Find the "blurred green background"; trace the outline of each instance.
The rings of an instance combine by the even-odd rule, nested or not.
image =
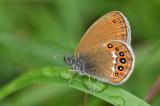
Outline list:
[[[93,22],[101,16],[110,11],[115,10],[122,11],[128,19],[130,23],[132,32],[132,44],[136,57],[136,63],[134,72],[128,81],[124,84],[120,86],[134,95],[144,99],[149,89],[158,78],[160,75],[160,33],[159,35],[160,27],[160,0],[90,0],[22,0],[1,0],[0,3],[0,85],[1,87],[26,71],[32,69],[55,65],[64,66],[63,57],[65,55],[73,54],[75,47],[84,33]],[[58,86],[54,86],[54,84],[42,84],[38,85],[34,85],[17,92],[9,96],[0,102],[0,106],[84,106],[84,93],[73,89],[65,88]],[[87,106],[113,106],[89,94],[87,102]],[[153,100],[151,104],[155,106],[160,106],[160,91]]]

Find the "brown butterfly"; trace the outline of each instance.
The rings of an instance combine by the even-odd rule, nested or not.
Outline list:
[[[120,12],[118,11],[112,11],[103,16],[94,23],[88,30],[84,35],[80,41],[75,51],[75,52],[74,56],[66,57],[65,58],[65,62],[68,64],[72,65],[73,70],[74,70],[82,75],[87,75],[97,79],[101,81],[115,85],[117,85],[121,84],[127,80],[131,74],[132,73],[135,61],[134,53],[133,52],[130,44],[131,42],[131,32],[129,23],[125,16]]]

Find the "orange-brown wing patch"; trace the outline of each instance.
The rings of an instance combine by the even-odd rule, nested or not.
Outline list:
[[[113,12],[110,12],[99,19],[92,25],[84,35],[81,40],[77,47],[76,51],[82,52],[87,50],[95,45],[104,43],[105,42],[111,40],[119,40],[124,42],[128,42],[128,34],[127,30],[129,26],[129,24],[128,24],[127,25],[125,20],[126,20],[125,16],[121,13],[116,11],[111,11]],[[128,23],[128,20],[127,22]]]
[[[114,58],[112,56],[111,52],[106,50],[107,49],[104,49],[103,45],[96,45],[96,46],[92,48],[85,52],[79,54],[76,58],[79,59],[79,57],[84,57],[84,60],[83,60],[85,64],[84,64],[85,69],[84,69],[86,74],[91,76],[92,77],[96,78],[102,81],[108,82],[108,80],[109,80],[112,73],[112,69],[111,68],[113,67],[113,63],[112,62]]]

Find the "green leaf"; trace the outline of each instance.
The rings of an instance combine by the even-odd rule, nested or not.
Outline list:
[[[83,82],[85,77],[83,77],[78,75],[74,76],[75,77],[71,79],[71,83],[70,80],[70,76],[68,68],[64,67],[47,67],[45,68],[34,70],[32,70],[22,75],[5,86],[3,86],[0,90],[0,100],[1,100],[10,94],[21,89],[31,85],[33,84],[42,83],[54,83],[64,85],[64,86],[70,82],[70,84],[69,85],[68,87],[74,88],[84,92],[88,93],[97,97],[114,105],[119,106],[126,106],[130,105],[137,106],[151,106],[144,101],[130,93],[121,88],[117,86],[110,86],[112,85],[105,84],[105,89],[102,89],[104,90],[98,92],[94,92],[89,89],[84,85],[87,84]],[[95,82],[93,87],[97,86],[98,90],[99,88],[99,86],[104,85],[104,83],[98,82],[99,83]],[[92,83],[95,80],[91,80]]]

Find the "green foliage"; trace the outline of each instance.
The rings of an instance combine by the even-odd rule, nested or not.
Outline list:
[[[71,87],[93,95],[114,105],[121,106],[126,106],[130,105],[137,106],[135,105],[147,106],[151,106],[142,100],[133,95],[126,91],[120,88],[115,86],[105,85],[102,83],[95,81],[97,82],[92,82],[88,83],[89,80],[83,79],[85,77],[77,76],[76,76],[70,81],[71,76],[70,78],[69,70],[66,69],[68,68],[56,67],[51,68],[47,67],[47,68],[37,70],[33,70],[25,74],[14,80],[10,83],[2,88],[0,91],[0,100],[1,100],[9,94],[10,94],[18,90],[33,84],[44,83],[55,83],[64,85],[68,85],[66,84],[69,83],[68,87]],[[93,87],[94,91],[89,88],[92,87]],[[88,87],[89,86],[91,87]]]
[[[98,1],[94,0],[44,0],[37,1],[27,0],[1,0],[0,3],[0,73],[0,84],[1,88],[0,93],[0,97],[5,99],[0,101],[0,106],[45,106],[76,106],[74,105],[83,106],[84,96],[83,92],[87,92],[91,94],[88,98],[87,102],[88,106],[101,106],[120,105],[124,104],[128,105],[138,104],[147,105],[143,100],[152,84],[158,79],[160,66],[159,67],[160,58],[159,27],[160,23],[159,19],[160,15],[158,11],[160,8],[160,2],[157,0],[148,1],[142,0],[125,0],[121,1],[103,0]],[[72,55],[77,44],[83,34],[94,21],[104,14],[113,10],[118,10],[125,14],[130,23],[132,31],[132,40],[133,50],[136,56],[136,63],[134,71],[132,75],[128,81],[119,87],[111,86],[106,83],[105,87],[102,83],[92,80],[92,85],[87,90],[88,81],[83,82],[85,78],[78,75],[72,78],[71,83],[69,87],[60,87],[59,85],[66,85],[69,81],[59,77],[64,75],[66,79],[71,77],[67,74],[69,68],[63,63],[63,55]],[[151,103],[154,106],[159,106],[160,99],[158,93]],[[102,91],[97,93],[93,93],[94,90]],[[42,72],[46,69],[50,74]],[[54,68],[41,68],[46,66],[52,67]],[[61,75],[59,74],[64,71],[66,72]],[[33,71],[24,72],[31,69]],[[38,68],[40,70],[34,70]]]

